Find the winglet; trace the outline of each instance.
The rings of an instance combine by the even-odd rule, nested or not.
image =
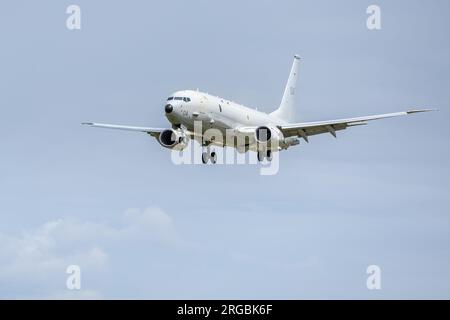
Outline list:
[[[416,109],[412,110],[406,111],[407,114],[420,113],[424,112],[428,112],[439,111],[438,109]]]

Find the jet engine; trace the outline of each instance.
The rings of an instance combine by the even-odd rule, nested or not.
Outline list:
[[[176,129],[169,129],[162,131],[159,136],[158,141],[163,147],[170,149],[182,150],[186,148],[188,144],[189,140],[189,136],[186,134],[184,130],[180,129],[174,130]]]
[[[282,133],[278,128],[270,126],[261,126],[256,128],[255,133],[255,140],[259,143],[257,144],[266,145],[272,145],[276,144],[280,145],[284,140],[284,137]]]

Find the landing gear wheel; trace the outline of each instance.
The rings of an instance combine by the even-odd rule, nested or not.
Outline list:
[[[203,152],[202,155],[202,162],[203,164],[207,164],[208,160],[209,160],[209,156],[207,152]]]
[[[271,150],[267,150],[266,157],[266,158],[269,162],[272,161],[272,157],[273,158]]]
[[[211,163],[214,164],[217,162],[217,156],[216,152],[212,151],[210,155]]]
[[[257,154],[257,158],[259,162],[262,162],[264,159],[264,153],[262,151],[258,151]]]

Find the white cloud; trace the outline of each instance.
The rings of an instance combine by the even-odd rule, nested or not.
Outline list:
[[[88,286],[77,293],[65,289],[65,281],[68,276],[65,272],[68,265],[76,264],[80,266],[83,274],[99,274],[107,269],[109,258],[108,250],[118,244],[131,246],[137,243],[145,243],[151,245],[175,246],[179,243],[172,220],[166,213],[157,208],[148,208],[144,210],[130,209],[123,214],[123,226],[115,227],[105,223],[83,222],[68,218],[47,222],[38,228],[15,235],[0,234],[0,289],[0,297],[24,297],[94,298],[98,298],[102,295]]]

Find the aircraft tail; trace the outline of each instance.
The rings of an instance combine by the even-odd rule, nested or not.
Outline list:
[[[285,89],[283,97],[280,105],[278,109],[270,114],[284,121],[291,122],[295,121],[295,109],[294,105],[295,101],[295,93],[296,87],[299,71],[300,58],[298,55],[294,55],[294,60],[287,83]]]

